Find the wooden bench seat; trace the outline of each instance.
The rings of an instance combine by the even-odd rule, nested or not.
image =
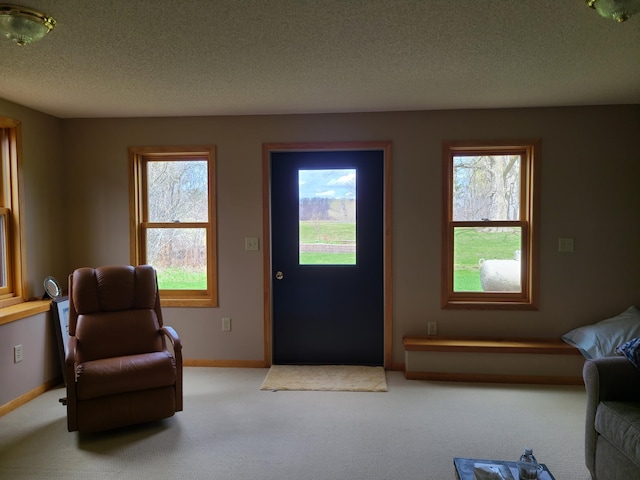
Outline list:
[[[405,378],[410,379],[418,379],[452,381],[472,381],[506,383],[569,384],[582,384],[581,371],[584,359],[578,350],[559,339],[551,338],[457,338],[407,336],[402,339],[405,352]]]

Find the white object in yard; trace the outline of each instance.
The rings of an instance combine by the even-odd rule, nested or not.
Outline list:
[[[483,291],[495,291],[500,292],[521,291],[521,271],[520,252],[518,249],[514,255],[514,260],[507,259],[479,260],[480,268],[480,278]]]

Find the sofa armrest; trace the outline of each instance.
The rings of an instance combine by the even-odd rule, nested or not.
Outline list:
[[[640,401],[640,370],[633,365],[629,360],[621,356],[619,357],[607,357],[586,361],[583,370],[583,376],[587,390],[587,395],[598,403],[603,400],[626,401]]]
[[[595,418],[598,406],[602,400],[625,401],[640,401],[640,370],[633,365],[626,357],[606,357],[586,361],[583,370],[583,375],[586,391],[585,448],[585,458],[587,466],[591,472],[595,471],[595,460],[597,433],[595,429]]]

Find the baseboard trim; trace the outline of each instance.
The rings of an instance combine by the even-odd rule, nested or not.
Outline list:
[[[191,367],[217,367],[240,368],[267,368],[270,366],[261,360],[225,360],[203,359],[183,359],[183,365]],[[388,371],[397,371],[404,372],[404,363],[393,363],[390,368],[385,369]]]
[[[183,366],[196,367],[216,367],[239,368],[267,368],[267,365],[261,360],[226,360],[204,359],[183,359]]]
[[[403,363],[392,363],[390,367],[385,370],[390,371],[397,371],[404,372],[405,370],[405,364]]]
[[[49,381],[24,394],[17,398],[8,402],[0,407],[0,417],[3,416],[25,404],[54,387],[58,385],[62,382],[62,378],[57,378]]]

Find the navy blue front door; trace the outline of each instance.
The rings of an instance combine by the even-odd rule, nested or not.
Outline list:
[[[273,314],[272,318],[273,364],[326,364],[383,365],[384,355],[384,150],[300,151],[270,151],[271,213],[271,252]],[[339,217],[345,220],[346,234],[335,221]],[[328,225],[332,228],[328,234],[323,229]],[[312,191],[309,178],[315,178]]]

